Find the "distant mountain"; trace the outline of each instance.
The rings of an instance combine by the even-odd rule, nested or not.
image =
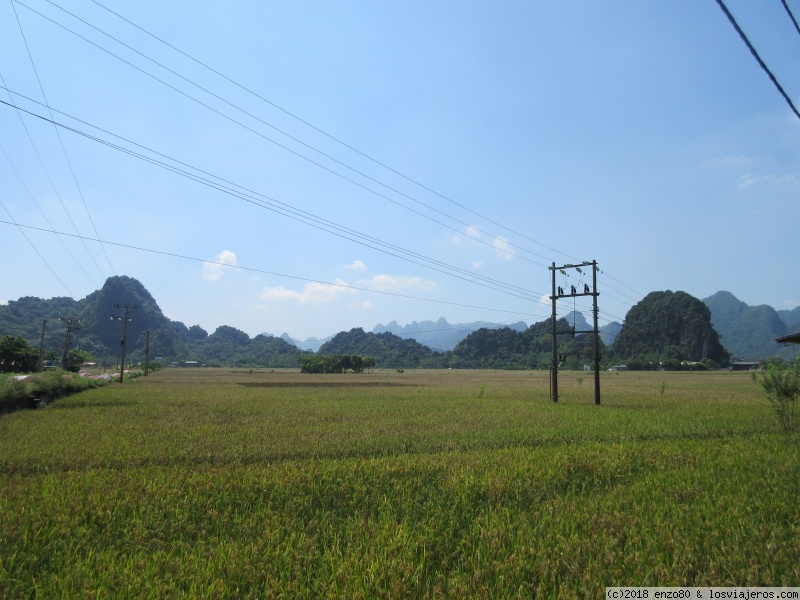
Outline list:
[[[135,362],[143,360],[147,335],[149,331],[151,358],[161,356],[168,360],[196,360],[201,362],[220,364],[236,361],[257,366],[297,367],[301,350],[278,338],[259,336],[251,340],[247,334],[228,326],[222,326],[210,335],[197,324],[187,328],[183,323],[168,319],[163,313],[154,298],[138,280],[125,276],[108,277],[102,288],[77,301],[62,297],[47,300],[25,296],[0,307],[0,336],[9,335],[24,337],[35,348],[39,347],[43,322],[47,320],[44,342],[44,351],[53,351],[60,357],[66,340],[66,326],[63,320],[69,318],[79,321],[72,333],[70,347],[90,351],[99,362],[116,363],[120,358],[124,323],[119,320],[125,317],[125,306],[128,306],[126,361]]]
[[[800,322],[800,308],[792,311],[781,311],[783,315],[768,305],[750,306],[738,300],[731,292],[720,291],[702,301],[710,308],[712,323],[721,336],[721,341],[735,358],[745,360],[760,360],[775,356],[792,357],[792,349],[776,343],[776,338],[793,332],[791,321],[796,318]],[[795,322],[794,326],[800,328],[800,323]]]
[[[615,321],[599,327],[599,334],[602,341],[606,346],[612,346],[621,330],[623,325]]]
[[[333,334],[324,338],[318,338],[314,337],[301,340],[291,337],[288,333],[284,333],[279,337],[288,343],[300,349],[308,351],[317,352],[323,344],[334,338]]]
[[[800,306],[799,306],[791,310],[780,310],[776,311],[778,315],[787,326],[790,333],[792,333],[800,331]]]
[[[601,340],[605,346],[611,346],[622,328],[621,324],[617,322],[611,322],[599,327],[599,335]],[[589,323],[581,312],[572,311],[562,318],[577,331],[591,331],[594,325]]]
[[[518,332],[524,331],[529,327],[523,320],[512,324],[499,324],[482,321],[469,323],[451,324],[443,317],[435,321],[424,321],[420,322],[414,321],[406,326],[400,326],[396,321],[392,321],[386,325],[378,324],[371,331],[376,334],[388,332],[404,339],[413,339],[435,351],[442,352],[454,349],[459,342],[475,331],[482,328],[489,329],[509,328]]]

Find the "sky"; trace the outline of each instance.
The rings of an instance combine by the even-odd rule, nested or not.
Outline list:
[[[715,0],[455,2],[296,1],[6,0],[0,4],[0,304],[26,296],[84,298],[115,274],[136,278],[150,291],[167,317],[214,332],[219,325],[304,339],[379,324],[445,319],[451,323],[541,321],[551,314],[551,268],[597,260],[599,323],[621,322],[629,309],[652,291],[684,291],[700,299],[725,289],[747,304],[789,309],[800,305],[797,228],[800,217],[800,120],[750,52]],[[800,36],[780,0],[726,0],[725,4],[795,106],[800,106]],[[592,268],[556,270],[558,287],[592,285]],[[590,296],[559,300],[559,317],[576,308],[590,318]],[[789,8],[800,19],[800,1],[789,0]]]

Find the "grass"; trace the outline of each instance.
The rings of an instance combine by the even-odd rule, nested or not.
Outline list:
[[[800,444],[782,432],[757,382],[740,373],[602,373],[603,405],[594,407],[593,389],[570,376],[560,379],[560,403],[550,403],[547,373],[476,371],[385,371],[347,376],[189,369],[161,371],[129,383],[87,391],[39,410],[0,417],[0,596],[53,598],[288,597],[600,597],[605,585],[797,585],[800,580]]]

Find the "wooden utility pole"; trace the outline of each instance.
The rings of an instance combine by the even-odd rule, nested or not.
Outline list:
[[[43,350],[44,340],[47,322],[46,318],[43,322],[42,331],[40,341],[39,354],[39,358],[37,368],[37,372],[41,372],[42,370],[43,354]]]
[[[553,402],[558,402],[558,369],[559,365],[558,342],[558,335],[566,333],[573,335],[577,333],[592,333],[594,345],[594,382],[595,404],[600,405],[600,363],[598,313],[597,298],[599,294],[597,290],[597,279],[596,274],[598,269],[596,261],[586,262],[578,265],[567,264],[557,268],[554,262],[550,268],[552,275],[552,356],[551,383],[551,398]],[[578,331],[571,330],[567,332],[558,332],[556,324],[557,318],[557,300],[566,297],[577,297],[580,296],[593,296],[593,329],[589,331]],[[582,272],[580,269],[591,266],[593,274],[592,281],[592,289],[588,290],[588,283],[582,291],[572,285],[568,291],[556,286],[556,270],[566,274],[566,269],[576,269]]]
[[[82,320],[72,317],[61,317],[58,319],[67,323],[67,329],[63,351],[62,358],[62,368],[66,370],[68,363],[68,355],[69,349],[72,343],[72,332],[75,330],[80,328],[80,321]]]
[[[148,329],[146,332],[145,359],[145,363],[144,376],[148,376],[149,370],[149,356],[150,336],[150,332]]]
[[[120,383],[123,383],[124,379],[125,360],[126,350],[127,325],[130,320],[129,313],[132,312],[140,306],[138,305],[130,305],[126,303],[122,305],[114,303],[115,308],[124,310],[124,316],[121,317],[114,315],[110,319],[123,321],[123,336],[121,340],[122,353],[121,358]]]
[[[554,261],[551,266],[552,274],[552,293],[551,297],[552,303],[552,355],[551,378],[551,398],[554,403],[558,401],[558,381],[557,374],[558,368],[557,335],[557,298],[559,297],[556,292],[556,266]]]

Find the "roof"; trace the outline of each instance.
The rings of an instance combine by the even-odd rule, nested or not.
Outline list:
[[[779,343],[791,343],[800,344],[800,332],[796,332],[791,334],[777,338],[775,341]]]

